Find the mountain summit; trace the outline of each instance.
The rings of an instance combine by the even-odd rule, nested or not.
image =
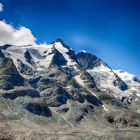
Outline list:
[[[1,109],[0,119],[4,119],[9,125],[8,129],[12,127],[12,132],[17,133],[16,127],[20,127],[24,129],[24,131],[30,131],[31,138],[34,138],[33,131],[36,131],[36,125],[38,129],[38,136],[41,131],[44,135],[46,134],[44,130],[48,130],[49,127],[56,131],[56,128],[65,129],[84,129],[101,130],[104,134],[99,133],[100,136],[106,135],[105,128],[108,127],[108,135],[118,135],[117,132],[122,128],[140,128],[140,80],[135,76],[120,70],[112,70],[108,65],[95,55],[82,51],[77,54],[60,39],[56,39],[52,44],[40,46],[39,47],[30,45],[22,46],[5,45],[0,47],[0,90],[1,94],[0,100],[1,104],[0,111]],[[22,136],[22,132],[20,129],[18,135]],[[12,124],[16,122],[16,126]]]

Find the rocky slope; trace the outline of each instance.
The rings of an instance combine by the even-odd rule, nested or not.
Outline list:
[[[34,133],[36,133],[36,139],[52,139],[51,130],[57,135],[53,138],[67,139],[68,137],[72,139],[80,139],[80,134],[82,139],[93,139],[91,138],[102,139],[107,138],[109,139],[124,138],[128,136],[139,138],[139,135],[135,136],[135,133],[139,132],[140,122],[140,80],[134,76],[122,71],[114,71],[105,63],[99,58],[94,55],[84,52],[80,52],[77,54],[59,38],[51,44],[38,47],[29,45],[25,46],[18,46],[6,45],[0,47],[0,111],[1,109],[0,117],[0,121],[3,127],[1,127],[7,137],[11,137],[11,139],[29,139],[35,139]],[[123,137],[118,134],[122,128]],[[15,128],[21,128],[20,132]],[[104,130],[107,126],[108,130]],[[6,134],[11,131],[13,133]],[[50,137],[46,138],[48,134]]]

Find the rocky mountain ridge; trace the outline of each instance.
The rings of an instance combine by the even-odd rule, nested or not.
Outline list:
[[[96,127],[100,128],[109,127],[110,129],[131,128],[139,128],[140,124],[140,80],[136,77],[123,71],[114,71],[104,62],[96,56],[85,52],[80,52],[77,54],[59,38],[51,44],[38,47],[29,45],[25,46],[18,46],[6,45],[0,47],[0,90],[1,94],[0,97],[1,106],[5,106],[8,104],[7,110],[5,114],[5,108],[1,107],[1,114],[0,120],[12,123],[15,121],[20,125],[19,121],[23,120],[22,125],[27,126],[28,122],[33,126],[36,125],[41,129],[47,122],[47,125],[56,127],[77,128],[85,127],[96,128]]]

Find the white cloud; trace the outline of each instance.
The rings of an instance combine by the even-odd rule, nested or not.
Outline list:
[[[0,12],[4,11],[3,10],[3,5],[4,4],[0,3]]]
[[[30,29],[29,29],[25,27],[21,27],[17,29],[15,29],[12,25],[8,24],[4,21],[0,21],[0,44],[1,46],[6,44],[17,45],[17,46],[24,45],[36,45],[35,40],[36,42],[36,38],[33,35]]]

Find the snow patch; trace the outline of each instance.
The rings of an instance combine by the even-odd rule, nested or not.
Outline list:
[[[88,69],[87,72],[93,77],[96,84],[99,89],[101,89],[101,91],[105,91],[109,89],[111,91],[109,92],[116,93],[113,95],[117,98],[121,96],[119,95],[124,93],[119,89],[120,88],[114,86],[114,80],[116,80],[116,76],[112,70],[102,62],[99,66],[95,67],[92,69]]]
[[[53,45],[43,45],[36,47],[38,46],[32,46],[28,45],[30,46],[23,46],[19,47],[15,46],[12,46],[3,51],[6,57],[10,57],[13,61],[15,65],[17,68],[18,70],[19,65],[19,61],[17,60],[19,60],[24,64],[32,68],[33,70],[38,71],[45,71],[49,66],[50,65],[54,54],[52,53],[53,49]],[[29,64],[31,63],[27,62],[24,54],[27,51],[29,51],[30,54],[34,63],[35,64]]]
[[[140,97],[140,93],[135,94],[139,97]]]
[[[135,75],[129,73],[121,70],[114,70],[115,73],[127,84],[129,88],[127,92],[128,94],[131,90],[132,91],[137,93],[136,96],[140,97],[140,83],[135,81],[136,80],[133,80],[137,78],[139,80]]]
[[[107,107],[104,105],[102,105],[103,109],[107,112],[109,112],[109,108],[108,110]]]
[[[76,75],[75,78],[75,79],[80,85],[85,86],[84,83],[84,79],[83,81],[80,77],[80,75]]]
[[[137,109],[137,113],[139,113],[140,115],[140,109]]]
[[[81,50],[80,52],[87,53],[85,50]]]

